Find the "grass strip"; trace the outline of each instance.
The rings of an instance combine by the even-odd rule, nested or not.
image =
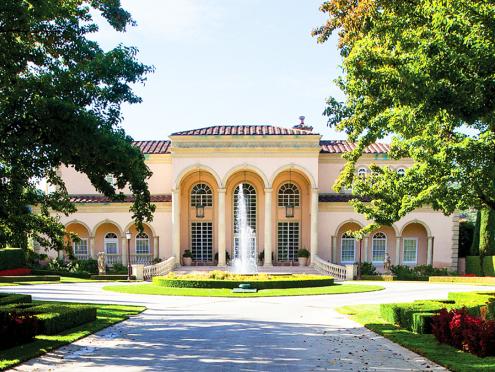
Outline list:
[[[495,357],[491,357],[481,358],[469,353],[463,352],[451,346],[439,343],[433,335],[429,334],[417,334],[407,330],[398,327],[385,321],[380,315],[380,305],[356,305],[352,306],[345,306],[337,309],[340,313],[349,315],[351,319],[361,324],[367,328],[402,346],[427,358],[455,372],[488,371],[495,371]]]
[[[131,316],[136,315],[145,310],[145,307],[133,306],[90,304],[97,308],[97,320],[75,327],[55,335],[38,335],[33,342],[0,351],[0,369],[3,370],[14,366],[22,362],[44,354],[52,350],[73,342],[119,322],[126,320]],[[60,302],[32,301],[38,304],[65,304]]]
[[[105,290],[122,293],[135,294],[175,296],[223,297],[264,297],[287,296],[322,295],[339,294],[355,293],[364,292],[383,290],[384,286],[372,285],[350,284],[343,285],[341,284],[335,284],[331,286],[321,287],[290,288],[284,289],[268,289],[260,290],[255,293],[233,293],[231,289],[206,288],[185,288],[167,287],[151,284],[140,284],[136,285],[124,285],[106,286],[102,288]]]

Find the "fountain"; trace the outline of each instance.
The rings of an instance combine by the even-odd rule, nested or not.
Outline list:
[[[258,272],[257,265],[256,248],[255,244],[252,244],[254,233],[253,229],[248,225],[247,205],[247,201],[244,194],[242,182],[239,187],[237,202],[237,210],[236,221],[238,233],[238,243],[234,250],[234,255],[232,263],[232,272],[242,274],[255,274]]]

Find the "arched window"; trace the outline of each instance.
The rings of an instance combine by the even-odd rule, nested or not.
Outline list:
[[[116,234],[114,233],[107,233],[105,236],[104,241],[104,245],[105,253],[108,254],[118,254],[118,238]]]
[[[146,255],[150,254],[150,243],[148,235],[146,233],[142,232],[137,235],[135,240],[136,254],[146,254]]]
[[[284,207],[290,205],[294,207],[300,207],[300,195],[298,187],[292,183],[284,183],[280,188],[278,194],[278,207]]]
[[[365,179],[367,174],[367,169],[363,167],[362,167],[360,168],[359,168],[357,173],[359,178],[361,179]]]
[[[381,232],[377,232],[373,237],[372,242],[372,259],[373,263],[379,263],[383,264],[385,260],[385,255],[387,251],[387,238],[385,234]]]
[[[191,207],[195,207],[198,205],[205,207],[211,207],[213,204],[213,196],[211,188],[206,184],[202,183],[198,183],[192,188],[191,193]]]
[[[405,175],[405,169],[401,167],[397,169],[397,174],[402,177],[403,176]]]
[[[341,263],[353,263],[355,262],[355,258],[356,242],[355,238],[348,234],[343,234],[341,240]]]

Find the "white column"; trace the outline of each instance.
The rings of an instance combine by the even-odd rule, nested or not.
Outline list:
[[[178,265],[180,265],[180,190],[173,190],[172,193],[172,254],[176,257]]]
[[[369,236],[365,236],[364,238],[363,236],[363,261],[366,262],[368,261],[368,250],[369,240]]]
[[[396,265],[400,265],[401,259],[400,260],[401,254],[401,237],[399,236],[397,237],[396,238],[396,258],[395,263]]]
[[[332,236],[332,257],[331,262],[336,264],[339,263],[339,260],[337,256],[337,238],[336,236]]]
[[[120,252],[121,250],[122,264],[127,266],[129,257],[127,257],[127,240],[125,236],[123,237],[121,237],[121,243]]]
[[[225,197],[226,189],[218,189],[218,222],[217,220],[218,228],[218,266],[226,266],[226,228],[225,205]]]
[[[96,259],[95,241],[95,237],[94,236],[90,236],[88,240],[89,248],[88,246],[90,256],[92,259]]]
[[[432,265],[433,263],[433,237],[431,236],[428,237],[427,248],[427,264]]]
[[[318,189],[313,187],[311,194],[311,219],[310,242],[310,247],[312,263],[314,258],[318,253],[318,201],[319,203],[318,196]]]
[[[159,256],[159,238],[158,236],[154,236],[154,249],[153,256],[154,258],[158,258]]]
[[[264,266],[272,266],[272,189],[270,188],[264,189],[265,195],[264,222]]]

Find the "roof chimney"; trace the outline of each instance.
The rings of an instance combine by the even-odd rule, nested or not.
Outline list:
[[[305,116],[299,116],[300,123],[294,126],[293,128],[296,129],[307,131],[311,132],[313,129],[314,128],[310,126],[305,124],[304,119],[305,121]]]

